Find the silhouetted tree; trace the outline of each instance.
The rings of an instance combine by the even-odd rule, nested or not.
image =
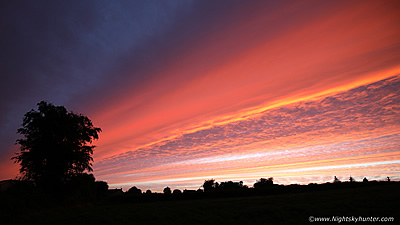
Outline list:
[[[145,194],[149,195],[153,193],[152,192],[149,188],[148,190],[146,190]]]
[[[262,179],[255,181],[257,182],[253,185],[255,189],[263,188],[267,188],[273,186],[273,177],[271,177],[267,179],[263,178],[260,178]]]
[[[387,177],[387,181],[390,182],[390,177]]]
[[[42,101],[38,105],[38,111],[32,110],[26,113],[23,120],[22,127],[17,130],[18,133],[24,135],[24,138],[16,140],[16,143],[20,145],[20,152],[15,154],[18,155],[12,158],[21,166],[20,171],[22,179],[31,180],[40,185],[59,184],[64,183],[77,174],[82,174],[85,170],[92,171],[91,163],[94,146],[87,144],[98,138],[98,134],[102,129],[94,127],[90,119],[82,114],[76,114],[72,112],[68,112],[63,106],[54,106],[53,104]]]
[[[242,189],[243,187],[243,183],[242,181],[238,182],[229,181],[225,182],[221,182],[220,186],[219,184],[219,189],[223,191],[237,191]]]
[[[354,178],[350,176],[349,181],[349,182],[353,183],[351,182],[355,182],[355,179]]]
[[[167,188],[164,188],[163,193],[167,195],[170,195],[171,193],[171,189],[169,187],[165,187]]]
[[[173,192],[174,195],[178,195],[182,194],[182,191],[178,189],[174,189]]]
[[[134,186],[130,188],[127,193],[133,195],[138,195],[142,194],[142,193],[141,189],[139,189],[135,186]]]
[[[369,181],[368,180],[365,176],[363,179],[364,184],[365,183]]]
[[[335,176],[334,175],[334,179],[333,183],[341,183],[341,181]]]
[[[218,183],[216,183],[214,179],[209,179],[211,180],[205,180],[203,185],[204,191],[205,192],[209,192],[216,189],[219,186]]]

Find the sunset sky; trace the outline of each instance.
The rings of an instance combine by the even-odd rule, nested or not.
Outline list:
[[[93,168],[96,179],[107,181],[111,188],[128,188],[134,186],[146,190],[160,191],[167,186],[180,189],[198,189],[206,179],[242,181],[250,186],[261,177],[273,177],[278,184],[332,182],[334,176],[346,181],[351,176],[360,182],[364,176],[372,180],[384,180],[388,175],[393,180],[400,180],[400,1],[377,0],[355,1],[224,1],[48,1],[0,1],[0,180],[16,178],[19,167],[11,159],[20,147],[14,144],[25,112],[36,108],[38,102],[45,100],[89,117],[95,125],[103,130],[96,144]]]

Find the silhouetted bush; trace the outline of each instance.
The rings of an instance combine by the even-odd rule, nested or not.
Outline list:
[[[96,191],[95,179],[93,174],[88,174],[84,173],[82,174],[77,174],[73,176],[67,181],[65,185],[62,186],[60,190],[55,190],[52,194],[59,195],[64,195],[64,200],[68,203],[72,204],[75,202],[91,202],[95,200],[96,196],[95,197]]]
[[[131,187],[128,191],[127,194],[132,195],[141,195],[142,193],[141,189],[139,189],[135,186]]]
[[[109,187],[107,183],[108,182],[102,181],[95,181],[95,189],[96,197],[99,198],[104,197],[108,194],[107,193]]]
[[[166,195],[170,195],[171,193],[171,189],[169,187],[165,187],[167,188],[164,188],[163,193]]]

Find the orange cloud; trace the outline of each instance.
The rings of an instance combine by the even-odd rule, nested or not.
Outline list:
[[[372,153],[381,147],[358,149],[360,156],[348,156],[357,147],[345,143],[371,139],[376,140],[385,135],[396,137],[400,127],[396,119],[399,115],[398,80],[400,58],[400,40],[398,4],[394,1],[360,3],[346,1],[335,3],[324,3],[288,4],[269,13],[257,13],[267,9],[247,6],[237,21],[224,21],[221,29],[216,29],[187,41],[195,45],[181,44],[167,60],[168,64],[142,72],[152,78],[138,86],[127,84],[117,92],[110,102],[104,102],[108,109],[98,109],[93,119],[103,130],[95,156],[96,174],[115,183],[148,182],[153,180],[186,179],[201,176],[227,176],[231,174],[260,174],[262,168],[268,168],[270,161],[261,161],[260,167],[255,167],[256,161],[250,159],[236,168],[231,161],[181,166],[179,162],[219,157],[244,155],[273,151],[283,152],[299,148],[308,149],[303,157],[282,158],[271,173],[280,168],[294,169],[320,167],[321,163],[330,166],[351,164],[353,159],[361,159],[372,168],[382,168],[374,163],[392,156],[391,162],[398,160],[393,145],[382,143],[384,156]],[[337,144],[347,146],[346,150],[331,153],[319,149]],[[291,177],[296,173],[282,172],[281,176]],[[313,148],[318,148],[321,154],[313,155]],[[320,164],[315,160],[323,156]],[[313,170],[307,173],[317,174],[317,170]]]
[[[381,167],[387,162],[392,166],[400,164],[398,151],[400,130],[397,108],[400,104],[399,96],[394,94],[400,85],[400,77],[394,77],[324,98],[311,101],[305,101],[271,109],[238,121],[217,125],[156,144],[109,158],[103,161],[96,170],[98,175],[117,183],[147,182],[164,180],[174,182],[183,180],[203,179],[214,177],[245,179],[254,178],[258,176],[279,176],[283,179],[297,175],[308,176],[328,171],[341,174],[345,167],[354,175],[357,169],[364,165],[372,167]],[[390,175],[395,174],[393,169]]]

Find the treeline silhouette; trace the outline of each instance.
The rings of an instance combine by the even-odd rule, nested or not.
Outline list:
[[[244,185],[242,181],[237,182],[231,181],[227,181],[218,183],[213,179],[205,180],[201,188],[194,190],[183,190],[175,189],[173,190],[169,187],[165,187],[162,193],[155,193],[150,190],[143,191],[135,186],[131,187],[128,191],[124,192],[120,189],[109,190],[114,193],[110,200],[114,201],[135,202],[161,200],[172,200],[191,199],[208,198],[231,197],[238,197],[264,195],[271,195],[292,193],[309,192],[335,189],[372,186],[377,185],[400,185],[400,182],[392,182],[388,176],[387,181],[370,181],[366,178],[359,182],[352,177],[350,177],[348,181],[341,181],[335,176],[333,181],[320,184],[314,183],[310,183],[306,185],[294,184],[287,185],[275,184],[272,177],[268,178],[262,178],[256,181],[251,188],[250,186]]]
[[[283,194],[290,193],[308,192],[335,189],[390,184],[399,185],[400,182],[392,182],[388,176],[386,181],[370,181],[366,178],[359,182],[350,176],[348,181],[341,181],[335,176],[332,182],[322,183],[323,184],[312,183],[305,185],[293,184],[287,185],[275,184],[273,178],[262,178],[256,181],[252,187],[244,185],[242,181],[237,182],[231,181],[217,182],[213,179],[205,180],[200,189],[194,190],[183,190],[175,189],[173,190],[169,187],[165,187],[162,193],[153,192],[150,190],[143,191],[135,186],[124,192],[122,189],[110,189],[107,183],[103,181],[96,181],[92,174],[83,173],[75,176],[68,182],[61,186],[54,186],[52,191],[49,192],[50,187],[44,188],[26,180],[8,180],[0,182],[0,201],[7,203],[2,205],[21,207],[35,207],[39,205],[50,205],[58,204],[67,205],[92,204],[108,202],[136,202],[189,199],[247,196]]]
[[[319,184],[313,183],[306,185],[292,184],[288,185],[274,184],[272,177],[258,179],[251,188],[241,182],[228,181],[219,183],[213,179],[205,180],[201,188],[194,190],[183,190],[175,189],[173,190],[169,187],[165,187],[162,193],[153,192],[150,190],[143,191],[135,186],[131,187],[126,193],[121,189],[109,189],[107,183],[103,181],[95,181],[93,174],[83,174],[76,177],[62,187],[49,193],[42,190],[31,182],[27,181],[15,181],[9,180],[8,182],[13,184],[8,188],[2,188],[2,194],[6,193],[10,196],[16,196],[23,199],[24,197],[28,198],[33,196],[46,197],[56,197],[56,200],[65,203],[75,203],[103,201],[130,201],[134,200],[138,201],[155,200],[190,199],[196,198],[223,197],[263,195],[304,192],[342,188],[366,186],[385,184],[389,183],[394,184],[400,182],[390,182],[389,176],[386,181],[369,181],[365,177],[362,182],[356,182],[351,176],[349,181],[342,182],[335,176],[333,182]]]

